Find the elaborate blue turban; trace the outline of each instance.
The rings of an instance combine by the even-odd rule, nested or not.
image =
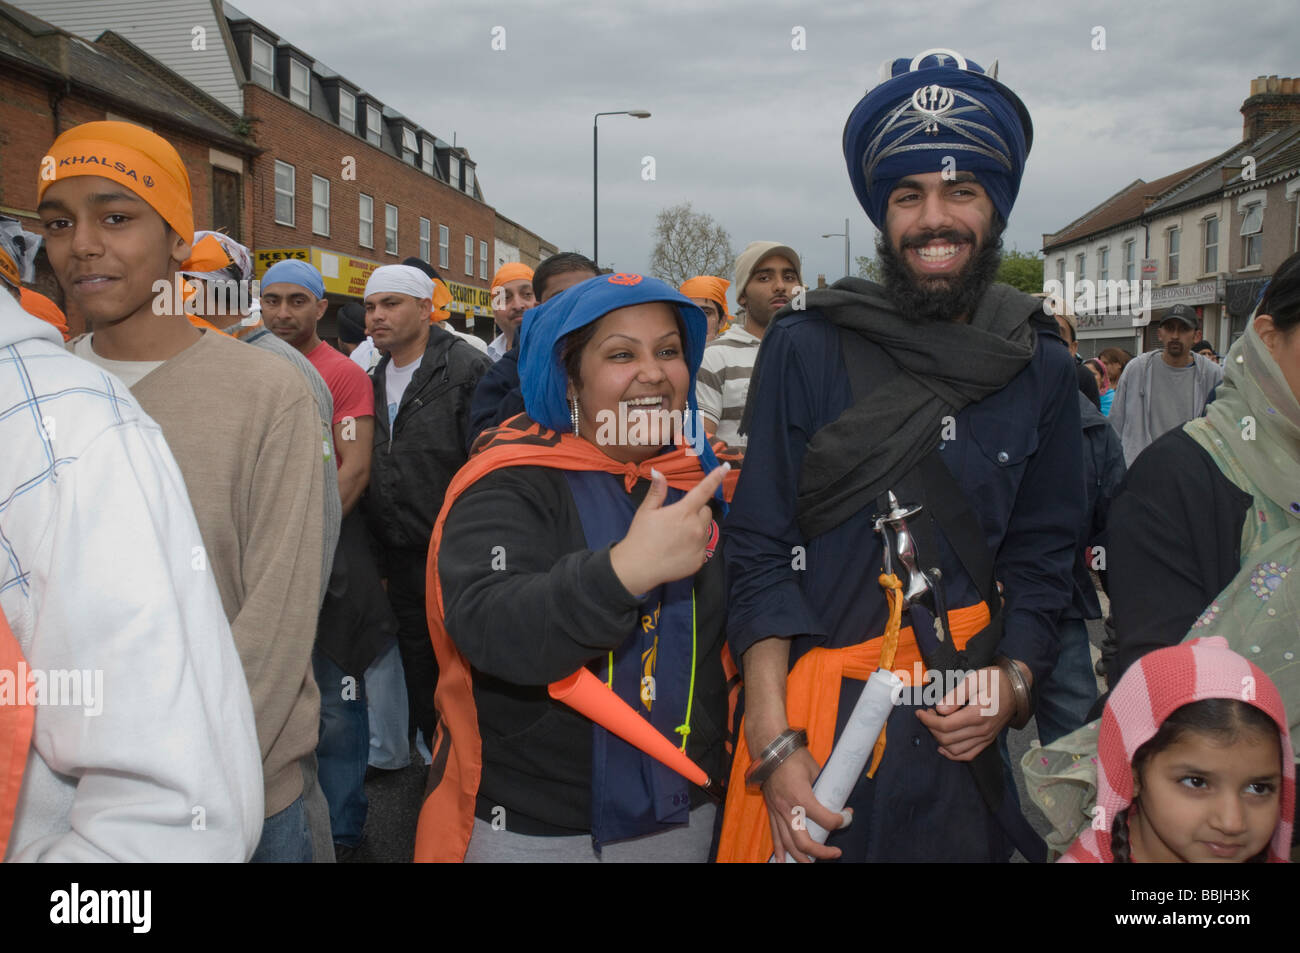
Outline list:
[[[519,374],[526,412],[535,421],[549,428],[564,431],[570,427],[569,405],[566,396],[568,379],[561,357],[562,341],[566,335],[598,320],[611,311],[647,302],[662,301],[675,307],[682,319],[687,335],[682,347],[689,371],[688,414],[698,415],[695,384],[707,337],[707,321],[703,311],[688,298],[658,279],[634,274],[597,275],[569,288],[540,305],[525,312],[520,334]],[[691,430],[706,473],[718,464],[697,415]]]
[[[884,232],[887,200],[897,181],[910,174],[940,172],[954,167],[943,159],[951,155],[956,170],[973,172],[1005,222],[1015,201],[1032,139],[1032,124],[1026,107],[1011,90],[996,80],[996,64],[990,73],[951,50],[929,50],[911,60],[899,59],[883,64],[881,82],[864,96],[847,119],[843,135],[843,149],[854,191],[872,222]]]

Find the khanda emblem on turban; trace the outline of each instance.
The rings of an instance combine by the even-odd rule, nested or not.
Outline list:
[[[931,84],[917,89],[912,96],[912,106],[921,116],[928,120],[921,130],[931,135],[939,135],[939,119],[953,106],[954,94],[952,90],[936,84]]]

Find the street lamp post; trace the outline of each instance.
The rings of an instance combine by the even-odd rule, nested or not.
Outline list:
[[[594,113],[593,122],[593,260],[599,270],[600,265],[598,254],[598,205],[597,188],[598,144],[597,121],[599,117],[610,115],[628,115],[637,118],[648,118],[652,115],[649,111],[637,109],[633,110],[602,112]]]
[[[844,232],[840,233],[828,233],[821,236],[822,238],[839,237],[844,237],[845,273],[845,277],[850,276],[850,251],[849,228],[849,220],[845,218]]]

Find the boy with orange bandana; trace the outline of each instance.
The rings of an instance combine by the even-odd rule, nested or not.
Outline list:
[[[47,255],[66,296],[94,330],[69,344],[73,352],[121,377],[148,414],[158,422],[184,476],[203,541],[192,560],[211,566],[249,686],[262,757],[266,818],[254,861],[311,861],[312,852],[303,784],[316,744],[320,697],[310,668],[320,590],[323,511],[320,430],[312,395],[299,375],[281,361],[226,336],[193,327],[184,316],[171,313],[170,295],[156,295],[155,282],[171,285],[181,264],[190,256],[194,230],[189,177],[174,147],[148,130],[122,122],[93,122],[66,131],[55,141],[41,167],[37,210],[45,227]]]

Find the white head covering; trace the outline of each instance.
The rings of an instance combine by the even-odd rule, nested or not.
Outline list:
[[[378,293],[394,292],[409,295],[417,299],[432,299],[434,290],[433,280],[417,268],[406,265],[397,264],[381,266],[371,273],[366,285],[364,293],[365,298]]]

